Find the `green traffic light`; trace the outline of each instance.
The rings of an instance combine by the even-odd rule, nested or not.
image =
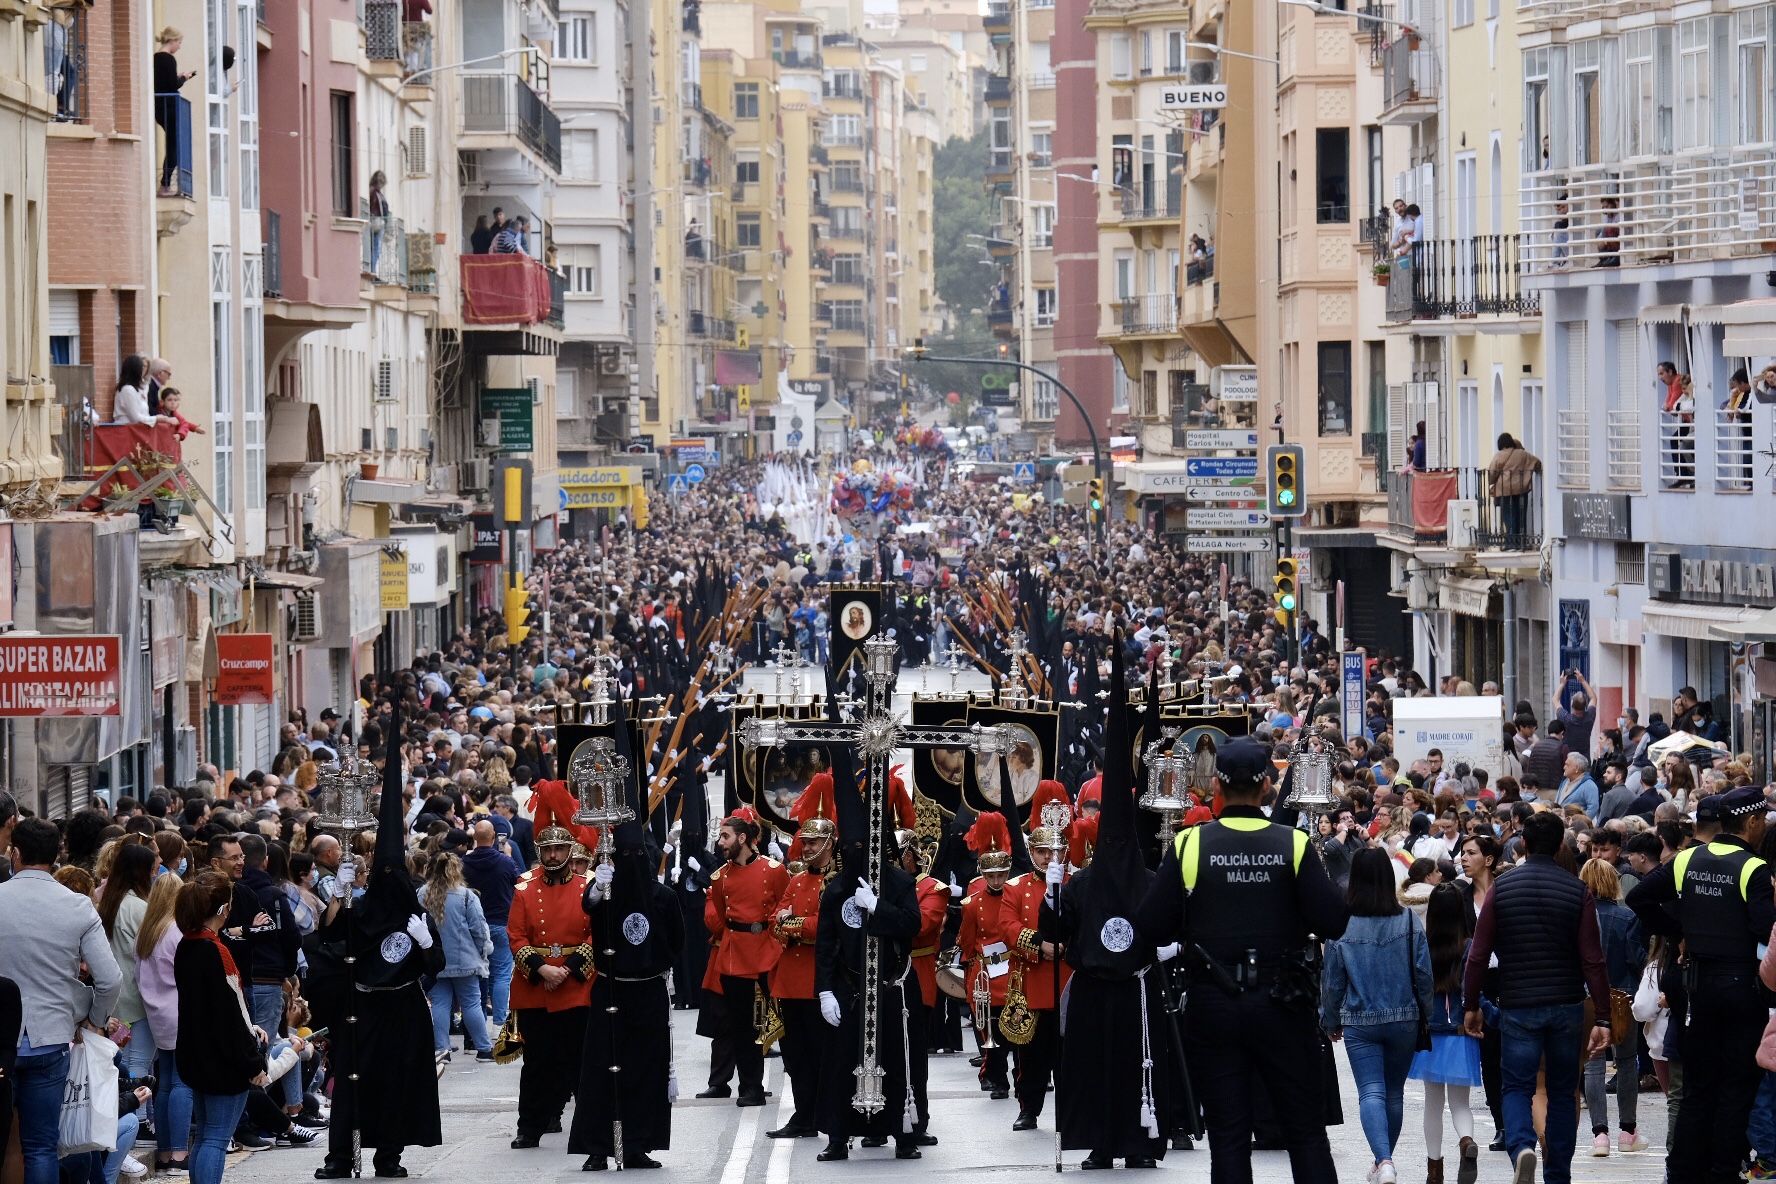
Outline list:
[[[1286,611],[1293,612],[1296,606],[1295,596],[1286,593],[1280,600],[1281,607]]]
[[[1295,491],[1291,489],[1280,489],[1277,496],[1279,504],[1287,506],[1292,506],[1295,502],[1296,498]]]

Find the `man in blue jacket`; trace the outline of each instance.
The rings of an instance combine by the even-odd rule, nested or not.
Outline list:
[[[492,821],[484,819],[474,825],[475,847],[462,857],[463,874],[468,886],[477,892],[490,929],[497,935],[503,935],[507,923],[519,873],[516,863],[501,845],[509,846],[509,841],[501,840]],[[490,1006],[494,1027],[503,1025],[507,1015],[512,974],[512,954],[509,942],[496,937],[490,959],[489,976],[481,981],[483,1006]]]

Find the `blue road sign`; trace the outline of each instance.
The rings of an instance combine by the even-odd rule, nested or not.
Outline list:
[[[786,439],[789,446],[796,447],[802,443],[803,437],[803,433],[798,429],[790,431],[787,435]]]
[[[1258,473],[1258,457],[1191,457],[1186,459],[1186,472],[1189,477],[1256,477]]]
[[[1032,462],[1015,462],[1013,468],[1013,480],[1018,483],[1035,483],[1037,475],[1036,463]]]
[[[704,467],[696,462],[685,466],[683,473],[684,480],[693,485],[700,484],[705,480],[706,474]]]
[[[569,508],[569,500],[567,490],[563,488],[558,488],[558,500],[560,509],[565,510]]]
[[[667,479],[667,492],[672,496],[680,496],[686,493],[688,489],[688,484],[685,476],[681,474],[670,474]]]
[[[990,461],[994,459],[994,449],[989,445],[982,445],[977,448],[977,459],[981,460]]]

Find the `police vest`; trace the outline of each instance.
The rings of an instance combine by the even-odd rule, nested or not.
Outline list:
[[[1674,859],[1673,874],[1678,894],[1678,914],[1689,956],[1713,960],[1746,961],[1756,958],[1755,944],[1750,935],[1748,888],[1753,874],[1765,861],[1742,847],[1732,843],[1714,842],[1681,850]]]
[[[1189,829],[1174,841],[1187,898],[1187,927],[1189,938],[1218,960],[1230,965],[1245,960],[1247,950],[1255,950],[1260,965],[1274,965],[1286,951],[1302,946],[1307,934],[1296,903],[1296,877],[1309,843],[1306,833],[1257,818],[1235,816]]]

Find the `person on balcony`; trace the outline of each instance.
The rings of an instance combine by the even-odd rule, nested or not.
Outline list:
[[[1734,371],[1729,380],[1727,397],[1723,409],[1726,413],[1726,465],[1729,488],[1745,490],[1750,489],[1752,476],[1751,443],[1752,428],[1751,419],[1752,389],[1748,371],[1743,367]]]
[[[154,426],[162,423],[172,427],[173,421],[150,412],[146,395],[148,362],[142,355],[130,355],[122,362],[114,398],[114,422],[129,425]]]
[[[149,380],[146,391],[149,412],[156,415],[160,414],[160,402],[161,392],[169,385],[173,374],[173,369],[170,362],[163,358],[156,357],[149,359],[147,367]]]
[[[1596,232],[1598,258],[1593,266],[1599,268],[1620,266],[1620,256],[1622,232],[1619,197],[1607,196],[1601,199],[1602,221]]]
[[[159,417],[162,422],[171,421],[177,439],[182,442],[192,433],[204,434],[205,430],[202,426],[183,417],[179,410],[182,400],[182,393],[176,388],[168,387],[160,393],[160,412]]]
[[[1667,449],[1671,478],[1669,489],[1694,489],[1694,400],[1692,383],[1688,375],[1680,375],[1674,363],[1668,360],[1660,362],[1655,373],[1664,391],[1661,410],[1671,428]]]
[[[490,225],[488,215],[477,215],[469,238],[470,253],[479,255],[490,253],[496,230]],[[500,214],[497,209],[494,214]]]
[[[528,219],[521,214],[496,233],[492,248],[493,254],[528,254]]]
[[[368,223],[371,239],[370,245],[369,270],[373,276],[380,276],[380,254],[391,211],[386,192],[386,175],[381,169],[372,174],[367,204]]]
[[[1497,450],[1487,468],[1488,494],[1498,502],[1508,549],[1527,549],[1525,542],[1529,497],[1534,481],[1534,476],[1542,471],[1542,462],[1509,433],[1501,433],[1496,442]]]
[[[176,56],[182,46],[182,34],[175,27],[167,26],[157,36],[157,50],[153,56],[153,74],[155,97],[155,118],[165,137],[165,151],[161,173],[159,195],[164,196],[180,196],[181,190],[174,185],[174,176],[179,160],[179,129],[177,115],[179,92],[186,81],[196,76],[196,71],[179,72]]]

